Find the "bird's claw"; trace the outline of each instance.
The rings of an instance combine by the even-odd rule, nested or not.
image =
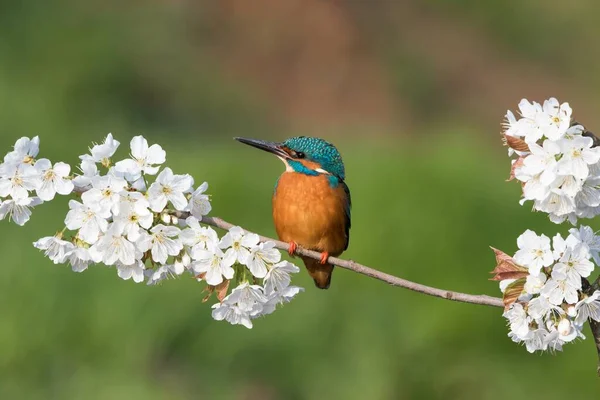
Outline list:
[[[326,252],[321,253],[320,261],[319,259],[320,264],[326,264],[329,257],[329,253],[327,252]]]
[[[298,247],[297,243],[292,241],[293,242],[289,242],[289,247],[288,252],[291,257],[294,257],[296,253],[297,247]]]

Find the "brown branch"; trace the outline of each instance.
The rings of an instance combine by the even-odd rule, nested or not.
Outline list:
[[[600,323],[590,319],[589,321],[592,332],[594,339],[598,355],[598,360],[599,358],[597,369],[597,373],[600,378]]]
[[[334,257],[329,257],[326,262],[387,283],[393,286],[397,286],[428,295],[454,301],[498,307],[504,307],[502,299],[484,295],[475,295],[445,290],[424,285],[410,281],[385,273],[350,260],[345,260]],[[202,220],[202,223],[226,230],[230,229],[234,225],[217,217],[209,217],[205,216]],[[599,359],[597,369],[598,375],[600,378],[600,323],[590,320],[590,324],[595,341]],[[289,251],[289,244],[266,236],[259,235],[261,242],[271,241],[275,243],[275,247],[282,250]],[[297,246],[296,253],[298,254],[319,260],[321,256],[319,252],[308,250]],[[595,290],[600,290],[600,277],[590,286],[591,294]],[[173,212],[177,217],[182,218],[188,217],[190,213],[180,212]]]
[[[454,301],[499,307],[504,307],[502,299],[484,295],[475,295],[445,290],[424,285],[410,281],[385,273],[350,260],[345,260],[334,257],[329,257],[326,262],[387,283],[393,286],[397,286],[428,295]],[[206,216],[202,218],[202,223],[226,230],[236,226],[219,218]],[[275,247],[282,250],[289,251],[289,244],[275,239],[259,235],[261,242],[271,241],[275,243]],[[308,250],[297,246],[296,254],[319,260],[321,256],[319,252]],[[181,212],[172,212],[179,218],[185,218],[189,216],[189,213]]]
[[[600,378],[600,322],[597,322],[589,318],[589,322],[593,337],[594,337],[595,344],[598,356],[597,374]],[[592,295],[596,290],[600,290],[600,275],[593,284],[589,285],[586,291],[587,295]]]

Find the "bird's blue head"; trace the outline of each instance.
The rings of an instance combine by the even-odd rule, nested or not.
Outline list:
[[[343,162],[340,154],[334,145],[324,140],[319,138],[299,136],[288,139],[281,143],[268,142],[260,140],[241,138],[235,138],[236,140],[272,153],[279,157],[286,165],[287,170],[312,175],[324,174],[333,176],[343,181],[345,178],[345,171]]]

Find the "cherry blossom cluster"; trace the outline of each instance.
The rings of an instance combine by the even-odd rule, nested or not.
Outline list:
[[[516,155],[512,162],[511,179],[515,178],[523,184],[521,204],[529,200],[533,201],[533,209],[547,213],[553,222],[560,223],[568,219],[574,226],[578,218],[592,218],[600,213],[600,148],[593,147],[594,141],[587,133],[584,127],[572,121],[572,110],[568,103],[560,103],[556,98],[550,98],[541,104],[523,99],[519,104],[520,117],[518,118],[509,110],[506,115],[503,134],[509,149],[509,156]]]
[[[54,235],[39,239],[33,244],[56,264],[68,264],[75,272],[82,272],[94,265],[103,265],[115,268],[120,278],[154,285],[168,278],[187,274],[206,285],[206,301],[214,292],[219,301],[212,309],[212,318],[252,328],[252,320],[273,312],[279,304],[287,303],[304,289],[291,285],[291,274],[299,272],[299,268],[282,259],[273,242],[260,243],[258,235],[233,226],[221,239],[215,230],[200,222],[211,210],[207,182],[194,188],[194,180],[189,174],[177,175],[168,167],[161,168],[166,160],[166,152],[157,144],[149,145],[145,137],[137,136],[130,141],[130,158],[114,162],[113,158],[120,144],[110,133],[102,143],[93,145],[88,154],[80,156],[80,174],[70,176],[71,166],[61,162],[53,164],[48,159],[36,159],[39,152],[39,138],[20,138],[0,166],[0,219],[8,218],[22,226],[31,217],[31,207],[53,199],[57,195],[72,195],[63,229]]]
[[[600,322],[600,278],[595,273],[595,266],[600,264],[600,238],[589,226],[569,229],[569,235],[564,239],[559,233],[552,238],[528,230],[517,239],[518,250],[512,257],[495,248],[496,262],[493,280],[499,281],[505,307],[504,315],[510,327],[509,337],[515,342],[524,344],[528,351],[561,351],[564,345],[584,336],[582,332],[585,323],[589,321]],[[541,104],[523,99],[519,104],[519,119],[510,110],[506,114],[503,133],[509,156],[513,156],[510,180],[515,178],[522,183],[522,203],[532,199],[534,210],[548,213],[551,221],[558,224],[568,221],[575,226],[579,218],[592,218],[600,213],[600,148],[596,147],[598,139],[581,125],[573,121],[570,105],[551,98]]]
[[[497,275],[507,308],[504,315],[510,326],[510,336],[514,342],[524,343],[529,353],[540,350],[561,351],[563,345],[583,336],[582,331],[584,324],[590,319],[600,322],[600,291],[595,291],[589,296],[583,289],[583,281],[591,276],[595,267],[593,260],[598,263],[600,256],[600,236],[596,235],[590,227],[582,226],[578,229],[573,228],[565,240],[559,233],[551,239],[527,229],[517,240],[518,250],[512,258],[497,250],[498,267],[494,271]]]
[[[22,227],[30,218],[32,208],[44,202],[54,199],[56,194],[67,195],[73,191],[74,184],[69,176],[70,166],[62,162],[58,162],[53,165],[49,160],[44,158],[36,159],[39,152],[39,136],[32,139],[24,137],[16,142],[12,151],[5,155],[4,159],[0,166],[0,220],[7,218]]]

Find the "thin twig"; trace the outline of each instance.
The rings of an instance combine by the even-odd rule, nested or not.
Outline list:
[[[326,262],[387,283],[393,286],[397,286],[428,295],[454,301],[499,307],[504,307],[502,299],[485,295],[473,295],[436,288],[420,284],[385,273],[350,260],[345,260],[334,257],[329,257]],[[227,230],[235,225],[216,217],[208,217],[206,216],[202,218],[202,223]],[[276,248],[287,251],[289,250],[289,244],[266,236],[259,235],[261,242],[271,241],[274,242]],[[321,256],[321,253],[297,247],[296,254],[319,260]],[[189,216],[189,213],[181,212],[172,213],[180,218],[185,218]]]

